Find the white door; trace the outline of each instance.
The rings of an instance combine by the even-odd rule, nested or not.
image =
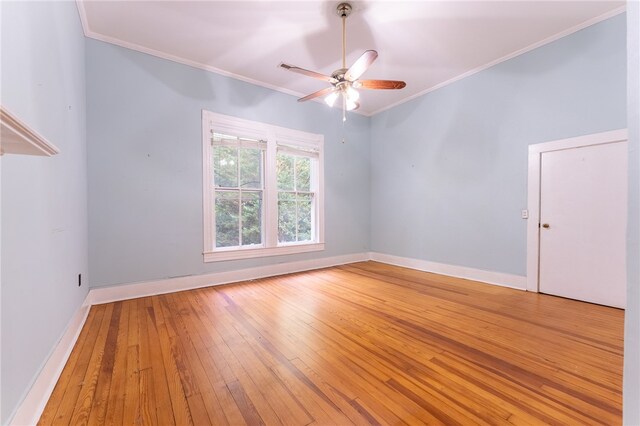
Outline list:
[[[626,228],[627,206],[627,141],[547,152],[543,152],[541,156],[540,205],[539,292],[621,308],[626,307]]]

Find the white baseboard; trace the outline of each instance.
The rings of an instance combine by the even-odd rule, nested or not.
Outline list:
[[[76,312],[69,323],[62,337],[53,350],[36,379],[23,400],[15,412],[9,424],[19,426],[36,425],[48,401],[72,351],[87,318],[90,308],[88,302],[89,296],[88,294],[83,303]]]
[[[40,417],[77,340],[88,315],[90,307],[93,305],[205,287],[316,269],[369,260],[445,275],[523,290],[526,289],[526,277],[438,263],[374,252],[369,252],[269,265],[238,270],[142,282],[91,289],[82,305],[75,314],[61,339],[58,343],[29,391],[10,422],[10,425],[20,426],[36,424]]]
[[[522,290],[526,290],[526,276],[522,276],[490,271],[483,270],[460,266],[438,263],[419,259],[409,258],[374,252],[369,252],[369,259],[375,261],[408,268],[423,271],[481,282],[506,287]]]
[[[93,288],[90,292],[90,303],[93,305],[128,299],[155,295],[236,282],[316,269],[356,262],[370,260],[367,252],[347,255],[284,263],[231,271],[181,277],[99,288]]]

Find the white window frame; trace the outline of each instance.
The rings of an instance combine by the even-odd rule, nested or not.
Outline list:
[[[233,260],[325,250],[324,234],[324,136],[238,118],[202,110],[203,174],[203,196],[204,244],[203,257],[205,262]],[[212,157],[211,134],[212,128],[217,133],[234,135],[266,141],[267,147],[264,157],[263,224],[262,233],[263,244],[259,246],[215,248],[215,214],[213,203],[214,186],[212,180]],[[316,239],[310,242],[278,243],[278,196],[276,170],[276,160],[278,145],[294,145],[302,149],[307,148],[317,151],[317,184],[314,209],[315,227],[312,232]]]

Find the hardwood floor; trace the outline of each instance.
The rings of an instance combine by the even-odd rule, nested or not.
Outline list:
[[[357,424],[621,424],[621,396],[624,311],[616,309],[461,280],[370,262],[366,262],[304,273],[94,306],[39,423],[56,424],[260,425]]]

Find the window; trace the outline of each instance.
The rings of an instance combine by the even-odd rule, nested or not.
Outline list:
[[[277,165],[276,170],[278,194],[278,243],[305,242],[314,240],[314,229],[313,224],[314,220],[315,186],[312,181],[314,158],[303,155],[294,155],[278,151],[277,156]]]
[[[263,177],[264,151],[267,145],[262,141],[221,134],[214,131],[211,138],[213,154],[213,175],[216,247],[249,247],[262,245],[262,203],[264,190]]]
[[[204,241],[204,258],[205,262],[297,253],[324,249],[323,232],[323,135],[312,134],[203,111]]]

